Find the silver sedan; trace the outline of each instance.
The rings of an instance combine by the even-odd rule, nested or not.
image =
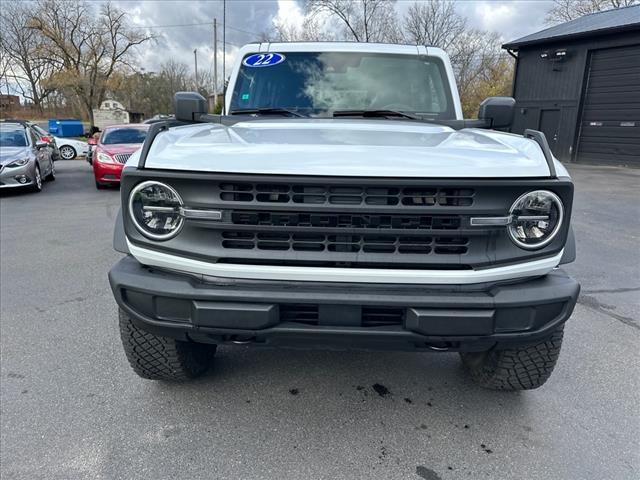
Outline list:
[[[43,179],[50,180],[55,180],[55,167],[49,146],[46,142],[40,140],[38,135],[28,126],[17,123],[1,123],[0,128],[0,189],[24,187],[37,192],[42,191]]]

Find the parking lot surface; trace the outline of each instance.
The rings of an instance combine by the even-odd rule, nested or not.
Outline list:
[[[83,161],[57,162],[58,179],[38,194],[0,193],[0,251],[1,441],[0,476],[4,479],[132,479],[136,478],[235,479],[570,479],[640,479],[640,260],[638,250],[640,243],[640,171],[617,168],[570,167],[576,186],[573,222],[578,244],[578,261],[567,268],[582,284],[582,296],[566,329],[561,359],[549,382],[538,390],[519,393],[492,392],[476,387],[465,374],[456,354],[266,350],[221,347],[209,375],[192,383],[176,385],[142,380],[131,371],[124,357],[117,328],[117,310],[107,280],[107,269],[121,257],[111,247],[113,225],[119,206],[118,190],[96,191],[89,166]]]

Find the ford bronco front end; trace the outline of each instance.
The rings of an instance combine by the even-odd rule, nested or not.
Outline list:
[[[494,389],[530,389],[542,385],[551,374],[559,353],[564,325],[575,305],[580,286],[558,267],[576,258],[570,222],[574,187],[564,167],[552,157],[543,135],[530,130],[522,137],[489,129],[506,126],[514,104],[501,97],[483,103],[478,121],[463,121],[449,61],[442,51],[421,46],[330,44],[251,44],[242,49],[231,77],[223,116],[208,115],[203,100],[194,94],[177,94],[176,121],[154,123],[141,151],[133,155],[124,168],[121,187],[122,207],[115,230],[115,249],[127,254],[108,275],[120,312],[120,326],[125,350],[135,372],[148,379],[185,379],[205,372],[217,344],[230,344],[303,348],[389,349],[419,351],[458,351],[475,381]]]

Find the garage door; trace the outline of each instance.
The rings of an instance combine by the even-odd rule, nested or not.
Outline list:
[[[577,161],[593,163],[634,165],[640,167],[640,45],[592,51],[578,142]]]

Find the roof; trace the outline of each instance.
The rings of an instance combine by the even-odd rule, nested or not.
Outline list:
[[[9,129],[14,130],[18,129],[22,129],[26,126],[24,124],[15,122],[16,123],[10,122],[1,122],[0,124],[0,128],[4,130],[8,130]]]
[[[149,124],[137,123],[131,123],[127,124],[119,124],[109,125],[104,127],[103,130],[112,129],[134,128],[141,129],[147,129],[151,126]]]
[[[588,35],[613,33],[626,30],[640,30],[640,5],[631,6],[594,13],[540,31],[502,45],[503,49],[516,49],[523,46],[533,44],[546,43],[562,39],[574,38]]]

